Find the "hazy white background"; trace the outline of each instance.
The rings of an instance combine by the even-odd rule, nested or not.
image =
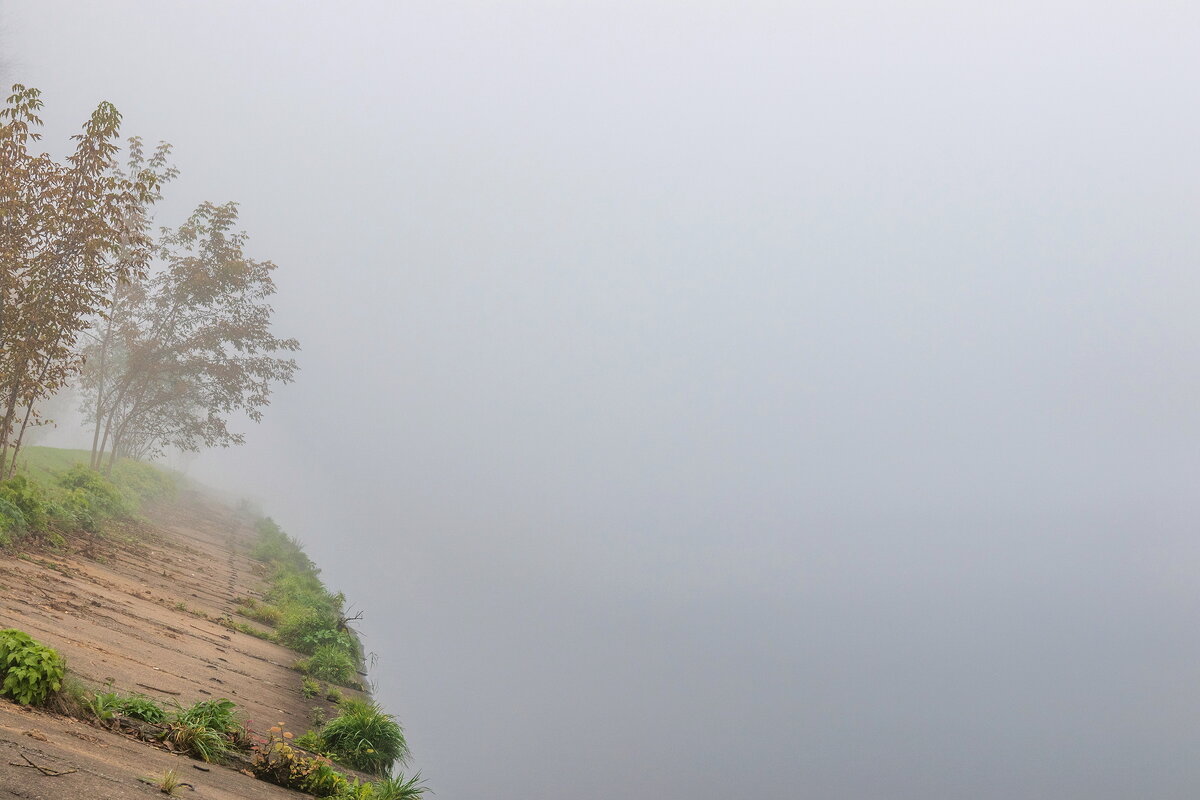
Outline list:
[[[125,113],[124,133],[173,142],[182,173],[158,219],[176,225],[199,200],[240,200],[254,255],[279,262],[278,331],[302,340],[301,371],[242,449],[204,455],[194,473],[259,499],[361,609],[381,700],[405,722],[418,766],[441,798],[972,798],[1193,798],[1200,783],[1200,557],[1195,496],[1200,460],[1200,104],[1200,5],[1180,2],[675,2],[85,3],[0,1],[0,77],[44,89],[47,145],[57,149],[102,98]]]

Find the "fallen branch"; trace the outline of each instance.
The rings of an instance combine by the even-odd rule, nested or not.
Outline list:
[[[63,771],[58,771],[39,765],[34,762],[24,753],[20,753],[21,757],[28,763],[24,764],[13,762],[9,762],[10,766],[34,768],[44,775],[52,777],[56,777],[77,772],[77,769],[73,768]]]

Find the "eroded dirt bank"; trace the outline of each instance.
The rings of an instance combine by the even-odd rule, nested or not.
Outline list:
[[[127,542],[113,539],[73,539],[65,549],[0,555],[0,628],[19,628],[66,657],[69,672],[94,688],[110,683],[115,691],[144,694],[168,705],[224,696],[236,702],[250,726],[262,731],[281,721],[298,734],[308,728],[313,706],[333,707],[319,699],[305,700],[300,693],[301,676],[291,667],[298,655],[288,649],[220,625],[223,615],[255,627],[256,623],[235,614],[235,597],[260,597],[265,585],[260,566],[248,554],[254,531],[228,508],[196,492],[184,491],[176,503],[145,512],[150,524],[131,527]],[[208,765],[90,725],[0,700],[0,798],[93,799],[164,796],[158,789],[139,780],[173,769],[194,788],[181,790],[179,796],[202,798],[264,798],[305,796],[255,780],[232,769]]]

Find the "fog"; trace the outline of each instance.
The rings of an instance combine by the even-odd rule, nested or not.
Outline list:
[[[418,767],[440,798],[1044,798],[1191,798],[1200,784],[1200,657],[1196,483],[1200,461],[1200,112],[1195,101],[1200,7],[1188,3],[437,2],[390,3],[0,2],[0,77],[44,90],[47,147],[59,148],[102,98],[124,113],[123,134],[173,142],[181,171],[157,217],[176,225],[199,200],[239,200],[252,255],[277,261],[276,329],[302,341],[298,382],[282,388],[244,447],[202,454],[190,473],[261,503],[366,615],[362,624],[380,700],[404,722]]]

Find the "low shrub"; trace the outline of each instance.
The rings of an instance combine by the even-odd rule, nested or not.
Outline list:
[[[109,479],[100,473],[83,465],[76,465],[61,475],[58,480],[58,485],[69,491],[65,505],[74,513],[95,522],[106,519],[129,516],[135,509],[135,503]]]
[[[57,692],[62,688],[65,669],[65,662],[57,651],[40,644],[27,634],[17,629],[0,629],[0,675],[3,679],[0,689],[0,693],[23,705],[43,704],[49,696]]]
[[[331,610],[309,606],[299,606],[285,616],[277,629],[277,636],[280,642],[290,648],[306,654],[312,654],[320,647],[331,646],[350,652],[350,644],[348,635],[338,629],[339,616]]]
[[[321,731],[321,736],[328,750],[338,762],[370,774],[382,776],[389,773],[394,762],[405,762],[409,754],[408,746],[401,727],[394,717],[385,713],[373,701],[347,700],[341,704],[338,716],[328,722]]]
[[[358,683],[356,665],[353,658],[341,648],[334,646],[319,647],[310,657],[297,662],[297,666],[308,675],[316,679],[348,686],[352,686]]]
[[[14,534],[23,533],[27,528],[25,517],[18,506],[5,498],[0,496],[0,545],[7,545],[12,543],[15,538]]]
[[[31,481],[24,474],[19,474],[0,483],[0,499],[19,511],[21,520],[24,526],[34,531],[43,532],[47,530],[50,515],[47,498],[41,486]],[[6,515],[11,515],[10,510]]]

